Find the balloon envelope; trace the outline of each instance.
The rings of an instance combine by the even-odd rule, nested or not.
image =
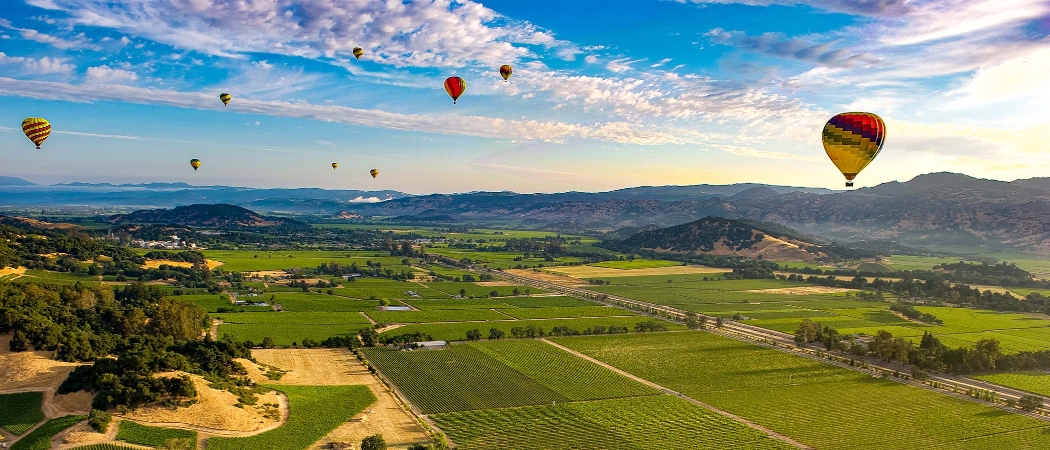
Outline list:
[[[37,117],[30,117],[23,120],[22,127],[24,134],[35,144],[37,149],[40,149],[40,145],[47,139],[51,131],[51,125],[46,119]]]
[[[878,154],[884,145],[886,134],[886,127],[882,119],[875,114],[863,112],[849,112],[839,114],[831,118],[825,126],[822,133],[822,142],[828,156],[847,180],[847,186],[852,186],[852,181]]]
[[[458,99],[464,92],[466,88],[466,83],[461,77],[450,77],[445,80],[444,85],[445,89],[449,96],[453,98],[455,104]]]
[[[355,58],[359,60],[363,54],[363,49],[359,47],[355,47],[353,50],[353,54]]]
[[[338,163],[333,162],[331,165],[333,169],[336,169],[338,167]]]
[[[375,178],[378,176],[379,172],[377,169],[371,169],[370,172],[369,172],[372,177]]]
[[[190,164],[193,168],[196,171],[201,165],[201,161],[198,159],[191,159]]]
[[[502,65],[499,70],[499,71],[501,75],[504,79],[505,81],[509,79],[514,71],[510,65]]]
[[[220,100],[225,104],[223,105],[228,105],[228,104],[232,98],[233,97],[229,94],[227,93],[223,93],[219,95]]]

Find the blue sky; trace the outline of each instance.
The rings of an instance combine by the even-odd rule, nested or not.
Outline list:
[[[945,170],[1004,180],[1050,175],[1050,36],[1050,3],[1045,0],[831,0],[529,1],[195,0],[9,0],[0,2],[0,147],[5,162],[0,173],[41,183],[182,181],[194,184],[400,190],[413,193],[509,190],[521,192],[590,191],[641,185],[760,182],[841,188],[843,181],[820,146],[819,130],[833,113],[856,110],[878,113],[887,121],[888,139],[881,155],[856,179],[859,187]],[[21,133],[20,122],[27,115],[49,118],[55,131],[39,152]],[[455,75],[467,79],[467,92],[455,106],[442,89],[442,79]],[[516,71],[508,83],[497,75],[500,64],[512,64]],[[222,91],[234,95],[225,108],[217,98]],[[188,166],[191,157],[204,161],[197,173]],[[350,54],[357,45],[366,51],[359,62]],[[366,172],[373,167],[382,172],[375,181]]]

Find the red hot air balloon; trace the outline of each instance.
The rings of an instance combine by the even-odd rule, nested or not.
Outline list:
[[[466,83],[461,77],[450,77],[445,80],[444,85],[445,89],[449,96],[453,98],[455,104],[458,99],[464,92],[466,88]]]

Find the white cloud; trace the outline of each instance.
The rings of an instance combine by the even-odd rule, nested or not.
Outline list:
[[[621,73],[633,70],[630,64],[634,64],[642,60],[633,60],[633,61],[628,58],[621,58],[610,61],[606,65],[606,69],[612,72],[617,73]]]
[[[1018,99],[1024,99],[1040,103],[1043,110],[1050,101],[1050,44],[1046,47],[1037,49],[1028,54],[1007,60],[1000,64],[983,68],[977,71],[965,86],[950,95],[960,97],[952,102],[951,107],[961,107],[993,103]]]
[[[9,56],[0,51],[0,64],[14,64],[22,66],[26,72],[36,74],[71,73],[76,67],[69,63],[67,58],[61,58],[43,57],[39,58],[17,57]]]
[[[131,71],[120,69],[114,69],[107,66],[96,66],[87,68],[86,75],[86,80],[93,83],[120,83],[138,80],[138,75]]]
[[[657,68],[662,66],[671,61],[672,61],[672,58],[664,58],[658,62],[651,65],[649,66],[652,68]]]
[[[1045,0],[956,0],[954,1],[928,1],[917,4],[907,15],[890,21],[893,26],[892,30],[880,37],[881,42],[891,45],[909,45],[967,35],[980,31],[988,31],[997,32],[1010,29],[1014,25],[1042,17],[1050,13],[1050,3]]]
[[[245,2],[143,0],[132,3],[116,3],[106,0],[28,0],[38,7],[66,11],[72,24],[109,28],[177,47],[219,56],[236,56],[248,53],[271,53],[319,59],[349,58],[354,47],[365,49],[363,60],[398,66],[453,67],[480,63],[491,65],[517,61],[532,54],[527,48],[513,44],[541,45],[554,52],[556,57],[571,58],[580,52],[575,47],[528,23],[511,21],[482,5],[469,0],[453,3],[449,0],[404,2],[396,1],[383,2],[359,0],[336,2],[306,2],[294,0],[268,0]]]
[[[589,64],[593,64],[597,63],[598,59],[598,57],[594,55],[589,55],[584,58],[585,62]]]
[[[12,30],[17,31],[23,39],[30,40],[36,42],[47,44],[59,49],[63,49],[98,48],[87,39],[85,33],[80,33],[76,35],[71,39],[66,39],[40,32],[34,29],[26,28],[21,28],[13,26],[10,21],[4,20],[0,20],[0,27],[6,28]]]

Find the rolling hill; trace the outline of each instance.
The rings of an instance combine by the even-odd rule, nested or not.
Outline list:
[[[798,240],[790,233],[779,233],[757,228],[754,223],[716,217],[706,217],[699,220],[675,226],[639,232],[625,239],[620,245],[627,248],[684,254],[698,254],[729,255],[775,260],[806,261],[815,261],[828,255],[817,251],[809,251],[808,248],[817,248],[814,244]]]
[[[141,223],[173,225],[196,227],[228,229],[272,227],[309,227],[309,225],[292,219],[269,217],[258,214],[252,211],[238,206],[226,204],[197,204],[170,209],[140,210],[124,215],[118,215],[110,218],[110,222],[118,224]]]

